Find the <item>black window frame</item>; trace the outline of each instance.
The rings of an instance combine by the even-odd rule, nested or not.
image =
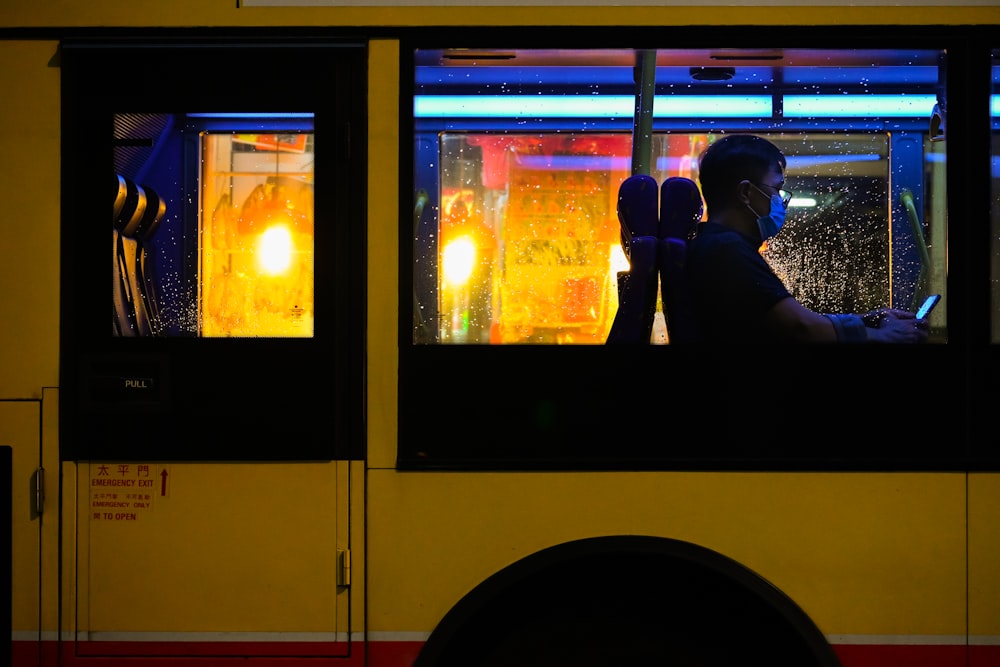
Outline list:
[[[363,39],[298,31],[238,32],[222,30],[114,30],[66,37],[61,41],[62,95],[60,455],[65,460],[161,460],[220,461],[357,459],[364,456],[364,375],[366,267],[366,157],[361,147],[366,134],[367,44]],[[115,113],[280,112],[305,110],[314,113],[316,151],[315,330],[311,338],[114,337],[106,323],[109,269],[105,244],[92,220],[107,215],[108,174],[112,164],[112,120]],[[120,379],[129,375],[152,378],[155,391],[135,397],[121,390]]]
[[[1000,468],[989,416],[997,398],[997,347],[989,345],[989,132],[990,54],[996,26],[805,26],[746,26],[620,27],[612,31],[589,28],[500,27],[424,30],[402,39],[400,51],[400,225],[399,432],[397,466],[400,470],[982,470]],[[413,209],[416,185],[405,173],[414,163],[414,50],[428,48],[506,49],[527,48],[666,48],[728,48],[939,49],[947,53],[947,169],[949,240],[947,344],[922,346],[652,346],[443,345],[414,343],[412,291],[414,287]]]

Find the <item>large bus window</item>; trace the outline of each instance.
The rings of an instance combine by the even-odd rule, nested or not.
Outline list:
[[[616,205],[619,184],[632,173],[635,54],[625,51],[444,51],[420,51],[415,55],[414,342],[450,344],[597,344],[604,343],[618,307],[616,274],[629,266],[621,247]],[[862,312],[884,306],[914,310],[928,293],[946,293],[945,154],[943,144],[930,141],[929,125],[943,82],[941,51],[773,51],[724,54],[697,50],[659,50],[657,58],[650,174],[659,182],[672,175],[697,179],[697,158],[708,144],[728,132],[755,132],[780,145],[788,158],[788,187],[795,192],[785,229],[763,253],[800,301],[820,312]],[[947,341],[943,306],[932,314],[933,341]],[[670,343],[664,327],[654,327],[652,343]]]

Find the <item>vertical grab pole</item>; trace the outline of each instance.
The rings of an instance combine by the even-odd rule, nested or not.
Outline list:
[[[651,144],[656,72],[656,50],[636,50],[636,64],[634,70],[634,78],[636,86],[632,152],[632,175],[640,174],[651,175],[652,148]]]

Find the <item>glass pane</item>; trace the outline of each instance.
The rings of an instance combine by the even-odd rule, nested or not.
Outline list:
[[[617,273],[629,267],[621,246],[617,207],[618,186],[632,173],[636,53],[625,50],[508,51],[488,53],[417,52],[415,103],[414,342],[453,344],[599,344],[605,341],[618,308]],[[733,54],[734,67],[721,67],[715,51],[658,50],[649,173],[659,183],[675,175],[697,180],[697,160],[709,143],[729,132],[754,132],[779,145],[788,159],[787,188],[795,192],[785,228],[762,252],[803,305],[820,312],[862,312],[886,306],[915,310],[928,294],[939,293],[946,299],[947,245],[944,143],[927,130],[944,86],[944,53],[936,51],[905,52],[886,49],[873,51],[812,50]],[[931,313],[932,341],[947,342],[945,306]],[[659,305],[651,343],[670,343]]]
[[[313,336],[313,172],[312,135],[308,134],[202,134],[202,185],[200,289],[201,335],[207,337],[232,336],[305,337]]]
[[[787,155],[788,163],[786,187],[796,193],[788,208],[787,225],[762,252],[798,300],[814,311],[864,313],[893,302],[900,308],[916,310],[927,295],[946,291],[945,156],[943,145],[923,137],[881,133],[836,135],[808,133],[799,136],[765,135]],[[944,308],[931,312],[933,340],[944,341]],[[896,168],[896,184],[890,177],[890,153],[913,151],[913,160],[907,155],[907,164]]]
[[[617,186],[628,174],[629,137],[610,135],[522,135],[446,134],[441,139],[439,326],[441,342],[510,343],[527,342],[542,343],[603,342],[618,304],[613,275],[628,264],[620,247],[615,205]]]
[[[314,328],[314,197],[314,142],[312,132],[267,132],[268,117],[237,122],[253,133],[205,130],[204,123],[171,114],[118,114],[115,118],[115,156],[112,270],[113,328],[114,336],[221,337],[313,337]]]

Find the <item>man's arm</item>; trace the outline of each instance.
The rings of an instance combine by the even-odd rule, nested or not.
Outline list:
[[[774,337],[775,341],[834,343],[838,341],[837,335],[833,322],[826,316],[810,310],[798,302],[792,297],[786,297],[770,308],[765,315],[765,326]]]
[[[840,342],[852,342],[843,332],[839,334],[832,318],[845,316],[829,316],[812,311],[799,303],[792,297],[787,297],[776,303],[765,315],[765,325],[777,341],[833,343]],[[851,333],[858,336],[853,342],[889,343],[920,343],[926,341],[928,334],[926,320],[915,320],[912,312],[887,309],[881,309],[862,316],[848,316],[856,322],[847,326],[858,329]]]

